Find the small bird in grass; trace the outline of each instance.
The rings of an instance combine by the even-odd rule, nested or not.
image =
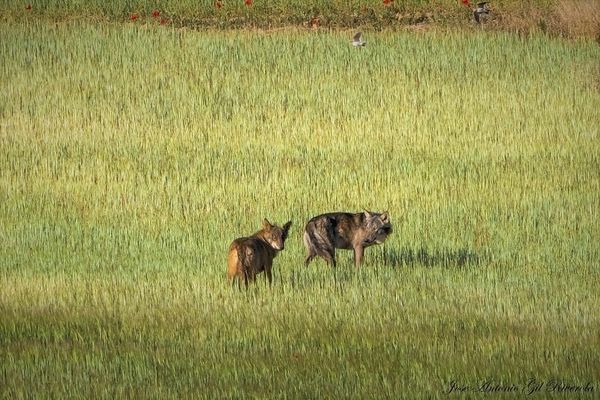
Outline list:
[[[489,10],[487,6],[488,2],[480,2],[476,4],[478,5],[477,6],[473,11],[473,15],[475,20],[478,24],[482,22],[481,21],[480,16],[484,14],[488,15],[489,11]]]
[[[361,47],[366,45],[367,43],[367,42],[362,40],[362,32],[358,32],[353,36],[352,45],[356,47]]]

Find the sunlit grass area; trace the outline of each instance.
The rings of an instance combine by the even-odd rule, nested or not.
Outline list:
[[[597,383],[600,369],[598,298],[600,180],[599,47],[592,42],[564,42],[540,36],[525,38],[503,33],[437,33],[365,32],[368,47],[353,49],[348,32],[304,32],[194,31],[157,25],[75,22],[55,23],[32,20],[0,24],[0,391],[7,397],[165,397],[169,396],[331,398],[442,397],[452,380],[473,384],[484,380],[525,385],[529,379],[561,379],[574,384]],[[349,252],[339,251],[339,268],[334,272],[322,261],[303,267],[302,227],[309,218],[325,211],[359,211],[364,208],[389,211],[395,232],[383,246],[368,248],[364,268],[355,272]],[[260,282],[246,293],[230,290],[225,281],[226,253],[231,239],[257,231],[264,217],[279,223],[292,219],[291,238],[275,261],[273,289]]]

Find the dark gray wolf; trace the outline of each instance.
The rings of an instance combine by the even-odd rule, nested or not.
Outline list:
[[[273,260],[279,251],[284,250],[284,243],[287,237],[292,222],[288,221],[283,227],[272,225],[267,219],[263,219],[263,228],[251,236],[236,239],[230,244],[227,260],[227,275],[231,286],[238,279],[238,287],[241,287],[241,281],[244,281],[246,288],[248,287],[248,281],[255,281],[256,274],[265,271],[270,286],[272,283],[272,268]]]
[[[354,253],[354,261],[357,268],[360,266],[365,248],[375,244],[383,243],[392,232],[392,226],[387,212],[381,213],[365,211],[361,213],[354,213],[338,212],[323,214],[315,217],[308,221],[304,230],[303,239],[307,252],[304,265],[308,265],[315,256],[320,256],[333,266],[336,267],[335,249],[352,249]]]

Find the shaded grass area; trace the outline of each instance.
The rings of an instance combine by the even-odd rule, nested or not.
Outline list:
[[[1,310],[6,317],[2,327],[3,376],[10,383],[5,394],[44,393],[49,396],[70,393],[99,397],[115,395],[156,396],[170,395],[241,396],[334,396],[363,398],[374,396],[411,397],[418,394],[440,397],[451,380],[471,382],[483,379],[523,384],[532,377],[542,380],[556,377],[575,382],[591,378],[598,367],[596,316],[587,313],[596,302],[593,296],[581,297],[578,289],[538,284],[515,286],[492,272],[484,276],[475,271],[429,273],[420,268],[403,271],[401,275],[389,270],[379,270],[376,278],[369,272],[350,277],[351,290],[344,295],[325,282],[324,288],[314,284],[297,291],[284,284],[265,294],[265,287],[241,295],[202,284],[185,276],[171,274],[144,280],[131,280],[107,276],[74,278],[62,276],[8,279],[12,289],[3,289],[3,296],[10,296],[12,307]],[[565,301],[547,295],[557,289]],[[31,287],[43,288],[29,294]],[[473,282],[481,288],[473,290]]]

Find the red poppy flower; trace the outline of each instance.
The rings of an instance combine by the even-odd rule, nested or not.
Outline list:
[[[392,0],[383,0],[383,2],[385,5],[389,5],[394,1]]]
[[[217,9],[223,8],[222,7],[223,5],[221,1],[220,0],[216,0],[214,4]]]
[[[246,6],[252,6],[253,2],[253,0],[246,0],[244,1]]]
[[[167,24],[168,20],[164,18],[161,18],[160,23],[160,25],[164,25]]]
[[[469,0],[462,0],[462,4],[465,6],[469,6],[470,5]]]
[[[160,16],[160,12],[158,10],[154,10],[152,13],[152,17],[157,18]]]
[[[29,4],[26,6],[26,10],[31,11],[32,10],[32,6],[33,5]]]
[[[136,21],[138,18],[139,17],[138,14],[131,14],[130,19],[129,17],[130,21]]]

